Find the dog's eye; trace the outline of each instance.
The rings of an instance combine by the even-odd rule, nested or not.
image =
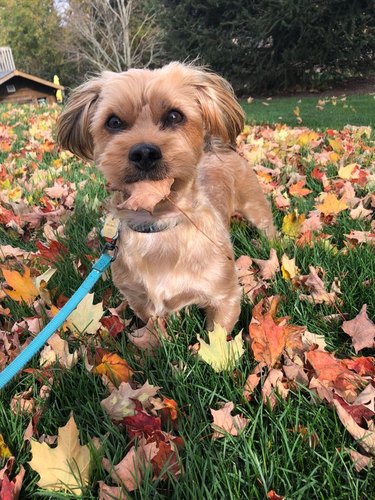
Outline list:
[[[182,123],[184,120],[184,116],[180,111],[176,110],[172,110],[167,113],[167,114],[164,121],[164,125],[167,126],[171,126],[173,125]]]
[[[114,131],[121,130],[125,128],[125,124],[121,119],[114,115],[111,115],[107,120],[105,125],[108,130]]]

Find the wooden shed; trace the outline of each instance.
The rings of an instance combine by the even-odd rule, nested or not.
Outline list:
[[[0,47],[0,103],[8,102],[13,103],[25,103],[42,104],[46,103],[51,104],[57,102],[56,95],[57,90],[63,91],[64,87],[35,76],[16,70],[10,47]]]

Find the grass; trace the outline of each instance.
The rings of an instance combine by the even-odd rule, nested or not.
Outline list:
[[[372,497],[375,492],[375,470],[356,472],[345,448],[355,448],[353,440],[344,429],[333,410],[320,402],[305,388],[295,388],[286,402],[280,399],[274,410],[263,404],[258,391],[251,402],[244,401],[242,394],[244,381],[256,362],[246,356],[233,374],[217,374],[208,366],[191,356],[187,346],[196,342],[196,336],[203,331],[202,314],[193,307],[191,313],[171,318],[167,328],[174,341],[163,343],[154,357],[140,356],[123,335],[113,341],[112,348],[127,360],[134,370],[136,380],[160,386],[164,396],[175,399],[180,410],[178,432],[186,442],[181,454],[184,471],[178,481],[171,477],[164,481],[146,476],[139,489],[129,497],[136,499],[237,499],[244,498],[265,499],[270,489],[292,500],[332,498],[354,500]],[[73,370],[56,369],[54,385],[38,425],[39,433],[55,434],[73,411],[83,443],[96,436],[101,439],[103,453],[114,465],[124,458],[130,440],[121,429],[113,425],[100,406],[100,402],[107,394],[99,378],[87,372],[81,361]],[[54,298],[71,295],[82,279],[72,263],[88,263],[88,256],[97,255],[98,251],[88,249],[85,240],[90,230],[101,226],[100,218],[101,212],[94,200],[104,201],[106,195],[104,179],[92,168],[70,159],[57,175],[71,181],[89,180],[77,195],[74,209],[65,227],[64,243],[69,251],[56,266],[57,271],[48,286]],[[292,240],[276,242],[278,256],[285,252],[295,257],[302,274],[308,273],[308,265],[321,266],[327,271],[326,279],[329,284],[336,275],[340,277],[345,312],[351,318],[357,315],[363,303],[369,304],[368,316],[373,317],[375,313],[374,287],[366,286],[365,281],[375,276],[374,250],[365,245],[337,255],[322,245],[300,248]],[[23,464],[27,469],[21,498],[27,500],[38,498],[77,498],[72,495],[41,490],[36,484],[38,477],[26,464],[30,457],[29,447],[22,437],[31,417],[11,412],[9,404],[13,396],[32,385],[36,398],[38,393],[33,374],[25,374],[11,382],[1,396],[0,417],[0,431],[16,459],[17,466]],[[270,284],[268,295],[279,294],[284,296],[280,313],[289,316],[294,324],[307,326],[309,331],[324,335],[329,347],[340,357],[354,354],[349,339],[335,322],[328,323],[323,317],[334,312],[331,307],[302,302],[294,288],[278,275]],[[346,100],[357,107],[357,114],[328,103],[322,112],[315,110],[315,98],[303,98],[299,104],[304,125],[322,128],[339,127],[348,122],[366,125],[375,122],[368,105],[374,101],[367,96],[358,96]],[[241,436],[212,441],[210,408],[217,409],[219,402],[235,401],[237,411],[251,420]],[[257,232],[236,222],[233,226],[233,240],[237,256],[245,253],[255,258],[268,258],[270,244],[260,239]],[[247,108],[256,122],[278,122],[278,116],[284,116],[287,123],[296,124],[292,112],[298,98],[271,100],[269,108],[256,101]],[[0,225],[0,242],[35,250],[35,242],[43,237],[41,228],[24,240],[6,227]],[[340,213],[338,224],[327,229],[341,248],[343,236],[353,229],[364,229],[369,226]],[[102,468],[100,454],[93,451],[94,463],[90,483],[82,498],[97,499],[97,480],[110,482],[109,474]],[[9,125],[13,125],[19,139],[13,146],[13,153],[22,150],[24,143],[23,133],[28,129],[28,118],[34,109],[7,118]],[[118,305],[121,298],[108,279],[95,287],[96,301],[106,297],[110,306]],[[57,153],[46,154],[38,167],[51,185],[56,176],[52,165]],[[5,298],[4,305],[11,309],[11,322],[32,315],[32,310]],[[235,333],[248,328],[252,307],[244,302],[240,320]],[[300,425],[307,428],[308,438],[294,431]],[[309,437],[315,435],[318,439],[317,447],[311,447]],[[282,216],[275,211],[276,223],[280,229]],[[31,166],[32,158],[27,156],[20,160]],[[305,202],[304,212],[311,209],[312,202]],[[38,368],[38,360],[35,356],[30,366]],[[5,161],[8,154],[0,154],[0,162]],[[10,326],[5,318],[2,322],[3,329]],[[33,193],[36,201],[42,193]],[[360,103],[366,112],[360,114]]]
[[[339,94],[336,99],[329,97],[324,98],[315,96],[289,97],[262,99],[255,99],[250,105],[246,100],[242,101],[242,105],[245,110],[248,122],[261,124],[268,123],[284,123],[290,126],[304,126],[315,129],[334,129],[339,130],[348,124],[360,126],[366,125],[367,126],[375,127],[375,93],[373,94],[343,96]],[[303,120],[299,124],[294,111],[298,107],[299,109],[299,117]],[[320,105],[321,109],[316,107]]]

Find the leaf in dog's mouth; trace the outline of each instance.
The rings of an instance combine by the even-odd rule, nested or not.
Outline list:
[[[138,210],[145,210],[151,213],[153,213],[155,206],[169,195],[171,190],[171,187],[174,181],[173,177],[155,181],[153,180],[145,180],[130,184],[127,188],[130,194],[129,198],[124,202],[117,206],[118,209],[126,209],[135,211]]]

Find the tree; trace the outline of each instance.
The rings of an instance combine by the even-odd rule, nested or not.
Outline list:
[[[51,81],[54,74],[59,73],[63,60],[63,54],[60,46],[63,35],[58,16],[54,6],[53,0],[0,0],[0,44],[10,46],[15,60],[16,68]]]
[[[375,68],[375,2],[371,0],[210,0],[203,2],[192,0],[162,0],[164,8],[160,21],[163,25],[165,36],[165,45],[169,57],[181,59],[197,57],[230,80],[236,89],[245,92],[313,86]]]
[[[70,35],[70,43],[69,52],[76,57],[86,61],[91,69],[98,71],[108,70],[123,71],[129,68],[142,66],[148,67],[156,64],[161,54],[160,31],[155,21],[155,14],[152,9],[152,4],[145,0],[71,0],[65,15],[65,21],[66,28]]]

